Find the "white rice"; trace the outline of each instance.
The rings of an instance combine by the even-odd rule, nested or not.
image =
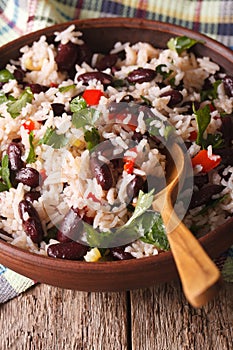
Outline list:
[[[5,103],[0,104],[0,153],[4,155],[10,142],[14,139],[20,138],[25,150],[22,159],[26,162],[30,149],[28,130],[24,128],[24,123],[30,119],[34,122],[34,141],[37,158],[35,162],[27,165],[46,175],[40,186],[41,197],[32,204],[38,212],[45,233],[55,225],[59,225],[70,208],[86,209],[89,216],[93,216],[93,227],[104,231],[124,225],[130,215],[126,207],[128,186],[136,176],[145,177],[149,175],[164,179],[165,174],[166,160],[159,148],[150,148],[148,141],[143,138],[133,149],[129,147],[134,131],[144,135],[147,130],[145,112],[139,111],[135,130],[130,129],[130,124],[134,124],[130,113],[122,119],[111,120],[108,113],[108,107],[111,102],[119,102],[126,96],[130,94],[136,102],[141,102],[141,95],[152,102],[150,109],[155,118],[149,126],[157,128],[160,136],[164,137],[166,133],[164,122],[168,120],[185,142],[189,142],[190,135],[198,130],[196,119],[194,113],[187,114],[187,107],[181,104],[173,108],[169,107],[170,96],[160,96],[172,89],[171,82],[162,87],[163,78],[160,73],[151,81],[123,87],[119,89],[110,85],[106,87],[96,79],[90,79],[86,85],[78,80],[81,74],[98,70],[85,62],[75,66],[76,73],[73,79],[69,78],[65,72],[59,72],[56,60],[56,42],[60,42],[64,45],[70,42],[77,45],[82,45],[81,34],[73,25],[60,33],[55,33],[55,44],[48,44],[45,35],[31,45],[21,48],[19,61],[7,64],[7,69],[13,73],[17,65],[26,70],[25,81],[32,84],[40,84],[48,87],[47,91],[34,94],[32,102],[27,104],[16,118],[12,118]],[[170,49],[160,50],[142,42],[134,44],[117,42],[110,53],[125,52],[125,60],[117,59],[117,68],[114,74],[115,79],[126,79],[129,73],[140,67],[155,70],[160,64],[167,65],[161,69],[168,74],[171,70],[175,88],[183,82],[182,91],[183,101],[201,102],[200,91],[206,78],[210,77],[214,83],[214,74],[220,70],[219,66],[207,57],[196,58],[194,54],[186,52],[180,55]],[[102,141],[109,140],[114,147],[113,157],[122,156],[134,159],[136,166],[131,173],[124,171],[116,184],[105,192],[90,169],[91,155],[86,146],[83,129],[74,127],[70,112],[70,101],[87,89],[98,89],[104,93],[95,109],[102,115],[95,125],[101,135]],[[20,182],[17,187],[0,193],[0,214],[4,218],[0,223],[0,228],[12,235],[7,240],[20,247],[46,255],[47,247],[43,241],[39,248],[24,232],[18,210],[19,203],[30,188]],[[225,221],[233,212],[233,166],[227,166],[221,177],[215,168],[209,175],[209,182],[221,185],[225,188],[216,198],[227,194],[225,199],[215,208],[207,211],[205,215],[198,215],[202,207],[190,210],[183,221],[190,227],[195,224],[213,229]],[[211,120],[205,133],[215,134],[221,127],[220,113],[231,114],[233,110],[233,98],[226,95],[222,82],[218,87],[217,96],[213,102],[216,109],[211,112]],[[157,246],[137,240],[124,249],[136,258],[160,254]],[[62,135],[70,141],[65,147],[55,149],[51,146],[39,143],[49,127],[56,128],[57,135]],[[18,99],[24,89],[13,79],[2,86],[2,91]],[[64,111],[61,116],[54,115],[52,103],[64,104]],[[188,150],[190,157],[194,157],[200,150],[200,146],[193,141]],[[109,165],[110,159],[99,151],[98,160]],[[214,161],[220,157],[214,154],[214,150],[208,146],[208,157]],[[200,164],[194,168],[194,175],[203,171]],[[98,60],[98,52],[92,56],[92,65]],[[73,86],[64,93],[59,88]],[[104,72],[111,75],[111,69],[107,68]],[[24,214],[23,220],[28,220],[28,214]],[[58,241],[52,239],[50,244]]]

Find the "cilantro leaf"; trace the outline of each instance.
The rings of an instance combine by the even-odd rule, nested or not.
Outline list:
[[[10,114],[13,119],[20,115],[22,108],[26,106],[27,103],[31,103],[32,101],[33,96],[32,92],[30,88],[26,88],[22,93],[18,99],[14,101],[9,101],[7,110]]]
[[[152,190],[148,193],[142,193],[144,192],[140,190],[139,193],[137,203],[134,211],[133,214],[124,226],[124,227],[128,227],[135,219],[143,214],[151,205],[153,201],[154,195],[153,196],[154,190]]]
[[[59,149],[65,147],[68,143],[68,141],[67,136],[66,138],[64,134],[57,134],[56,129],[54,129],[50,127],[46,131],[43,138],[39,141],[39,144],[45,144],[50,146],[54,148],[55,149]]]
[[[203,135],[210,122],[211,118],[210,113],[210,106],[208,105],[206,105],[202,108],[194,111],[198,127],[198,133],[197,137],[196,142],[198,145],[203,146],[204,140]]]
[[[143,100],[146,105],[151,107],[152,105],[152,103],[149,99],[142,95],[140,95],[141,99]]]
[[[147,231],[145,232],[144,236],[140,238],[143,242],[155,245],[156,247],[165,251],[168,251],[170,248],[165,229],[161,215],[157,212],[151,212],[151,216],[152,216],[150,221],[151,225]]]
[[[168,42],[167,43],[168,48],[172,50],[177,52],[180,55],[183,51],[187,50],[193,46],[197,43],[203,43],[205,42],[201,41],[187,37],[188,36],[179,36],[181,37],[170,38]]]
[[[208,210],[214,208],[220,203],[224,201],[228,196],[228,194],[226,194],[222,197],[221,197],[211,200],[206,204],[204,208],[199,211],[195,216],[197,216],[205,214]]]
[[[84,128],[84,130],[86,126],[90,126],[94,127],[95,125],[95,123],[98,119],[100,115],[100,113],[96,110],[93,108],[85,108],[73,114],[72,118],[72,122],[74,126],[78,129],[79,128]]]
[[[71,85],[59,87],[59,92],[63,92],[61,93],[67,92],[75,88],[75,84],[73,84]]]
[[[0,192],[3,192],[8,190],[8,186],[2,182],[0,180]]]
[[[162,77],[164,81],[165,80],[174,72],[171,70],[168,71],[168,72],[162,69],[167,67],[167,65],[163,64],[161,64],[157,66],[155,70],[158,75],[159,73]],[[174,78],[170,80],[170,84],[173,85],[174,83]]]
[[[0,70],[0,82],[4,82],[3,83],[7,82],[11,79],[14,79],[14,75],[8,70],[6,69],[2,69],[4,70]]]
[[[10,179],[9,161],[8,155],[4,155],[4,157],[2,159],[0,170],[0,175],[6,187],[6,189],[10,189],[12,187]]]
[[[92,130],[87,130],[84,134],[84,138],[87,143],[87,149],[90,150],[96,146],[100,141],[100,135],[97,129],[95,128],[90,129]]]
[[[124,244],[123,242],[129,242],[133,241],[143,235],[148,228],[148,223],[150,226],[150,220],[145,220],[144,215],[148,209],[151,205],[153,200],[153,190],[148,193],[144,194],[141,190],[139,193],[138,200],[133,214],[126,224],[114,230],[105,232],[100,232],[92,227],[91,225],[84,223],[84,228],[87,234],[87,240],[90,246],[95,247],[111,247],[118,246]]]
[[[208,99],[211,100],[216,99],[218,96],[217,91],[218,87],[221,83],[221,80],[217,80],[212,84],[212,88],[211,88],[207,90],[202,90],[200,94],[201,98],[201,101],[204,101]]]
[[[0,91],[0,104],[5,103],[3,102],[7,102],[7,98],[4,92],[2,91]]]
[[[34,163],[36,160],[36,155],[33,143],[34,139],[34,135],[32,130],[29,135],[29,140],[30,148],[28,156],[26,160],[26,163]]]
[[[87,108],[87,104],[84,98],[79,96],[75,97],[70,103],[70,108],[72,113],[75,113]]]
[[[202,147],[205,149],[207,149],[209,145],[212,145],[212,148],[216,149],[217,148],[221,148],[224,144],[224,138],[223,140],[222,135],[217,133],[218,134],[208,134],[206,139],[203,139],[202,143]]]

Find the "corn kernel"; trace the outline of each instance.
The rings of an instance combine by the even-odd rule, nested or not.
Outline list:
[[[92,249],[88,252],[87,253],[84,257],[85,261],[90,262],[96,262],[101,258],[101,254],[98,248],[94,248]]]
[[[43,62],[43,59],[40,60],[38,64],[38,65],[35,66],[33,63],[31,58],[27,58],[25,62],[25,67],[29,70],[33,71],[37,71],[41,70]]]
[[[75,140],[72,144],[74,146],[80,149],[84,149],[86,147],[86,143],[83,141],[79,139]]]

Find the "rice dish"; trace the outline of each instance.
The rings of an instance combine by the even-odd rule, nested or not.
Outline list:
[[[184,144],[191,159],[194,185],[184,189],[176,207],[185,210],[184,222],[195,235],[199,236],[214,229],[232,216],[233,210],[233,116],[233,78],[225,74],[218,65],[206,57],[196,57],[190,48],[197,43],[189,38],[181,38],[189,45],[180,50],[175,37],[170,40],[167,49],[161,50],[143,42],[134,44],[117,42],[109,53],[93,52],[82,39],[82,35],[73,25],[60,33],[55,33],[54,43],[48,43],[44,35],[30,46],[21,47],[19,60],[10,62],[0,73],[0,137],[1,159],[0,206],[0,237],[12,244],[39,254],[65,259],[82,260],[89,262],[137,258],[159,254],[169,248],[161,217],[151,210],[153,195],[165,186],[166,168],[166,153],[164,149],[169,139],[174,136]]]

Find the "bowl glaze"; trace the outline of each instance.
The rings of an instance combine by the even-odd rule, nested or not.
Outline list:
[[[11,269],[36,281],[64,288],[86,291],[120,291],[146,287],[178,278],[177,272],[171,252],[162,253],[157,256],[123,261],[88,263],[79,261],[60,260],[42,256],[26,251],[4,242],[0,241],[0,262]],[[19,49],[23,46],[39,39],[41,35],[46,35],[51,42],[54,31],[61,31],[71,24],[75,24],[78,30],[83,31],[83,38],[94,51],[108,52],[116,41],[135,43],[139,41],[146,41],[159,48],[165,48],[169,37],[185,35],[206,42],[202,44],[197,44],[193,49],[196,55],[208,56],[222,67],[225,72],[231,73],[233,64],[233,52],[221,44],[208,37],[179,26],[160,22],[128,18],[100,18],[87,20],[78,20],[53,26],[21,37],[16,40],[5,45],[0,48],[0,68],[1,70],[10,59],[16,59],[19,55]],[[233,218],[215,230],[210,232],[200,239],[200,243],[212,258],[216,257],[233,244]]]

